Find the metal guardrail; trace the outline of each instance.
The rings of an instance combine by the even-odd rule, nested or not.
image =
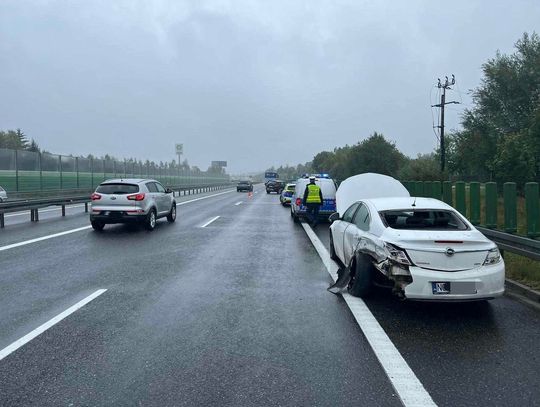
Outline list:
[[[512,253],[527,257],[540,262],[540,241],[495,230],[481,227],[475,227],[488,238],[495,242],[501,250],[506,250]]]
[[[85,212],[88,212],[88,205],[91,201],[90,196],[93,190],[87,193],[70,196],[61,196],[31,199],[19,199],[6,201],[0,204],[0,228],[5,228],[5,214],[15,212],[30,211],[30,221],[35,222],[39,221],[39,209],[54,206],[61,206],[62,210],[62,216],[65,216],[65,206],[80,203],[85,203]],[[196,186],[185,186],[181,187],[175,186],[167,186],[174,191],[173,196],[177,196],[195,194],[219,189],[233,185],[225,182],[224,184],[211,184]]]

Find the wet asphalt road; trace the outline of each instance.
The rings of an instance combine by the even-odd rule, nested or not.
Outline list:
[[[154,233],[122,225],[106,227],[104,233],[95,233],[89,229],[0,252],[0,350],[98,289],[109,290],[0,362],[0,406],[23,405],[127,405],[176,406],[187,405],[252,406],[400,406],[398,398],[343,299],[325,291],[331,280],[302,228],[294,225],[275,195],[268,196],[260,186],[252,198],[234,191],[179,206],[176,224],[160,220]],[[539,313],[505,297],[484,307],[401,303],[383,292],[366,301],[370,309],[438,405],[536,405],[540,403]],[[66,218],[42,217],[40,223],[14,222],[0,232],[0,246],[89,225],[87,215],[74,209]],[[327,240],[327,225],[316,229],[320,237]],[[178,199],[182,201],[215,194],[213,193]],[[221,217],[203,229],[202,225],[217,216]]]

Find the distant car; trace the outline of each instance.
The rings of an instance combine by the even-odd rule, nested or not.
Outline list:
[[[285,187],[285,182],[280,180],[269,180],[265,185],[267,195],[273,192],[279,194],[281,194],[282,191]]]
[[[139,223],[144,225],[147,230],[154,230],[158,218],[166,217],[169,222],[176,222],[176,203],[172,191],[164,188],[162,184],[152,179],[111,179],[100,184],[92,195],[92,208],[90,216],[90,221],[94,230],[101,231],[106,224],[131,223]]]
[[[343,265],[351,277],[348,283],[349,292],[353,295],[362,297],[369,293],[374,283],[391,286],[395,294],[404,299],[436,301],[467,301],[492,299],[504,294],[505,264],[496,245],[481,233],[464,217],[452,207],[436,199],[410,197],[406,189],[396,179],[378,174],[361,174],[355,183],[343,182],[337,194],[339,212],[331,215],[330,240],[330,256]],[[345,187],[349,186],[347,193],[342,193],[341,189]],[[347,202],[341,207],[341,197]]]
[[[237,185],[237,192],[241,192],[243,191],[248,192],[252,192],[253,190],[253,185],[251,181],[239,181]]]
[[[287,183],[281,193],[280,197],[280,201],[283,206],[289,205],[291,204],[291,200],[295,190],[295,184],[293,183]]]
[[[329,178],[316,178],[316,184],[320,186],[323,197],[323,204],[320,209],[319,214],[319,218],[327,221],[329,216],[336,211],[336,192],[337,188],[333,179]],[[294,193],[291,199],[290,208],[291,206],[291,216],[294,222],[299,222],[306,217],[307,208],[303,203],[303,198],[306,187],[309,182],[308,178],[297,179]]]
[[[0,185],[0,203],[1,203],[7,200],[7,193]]]

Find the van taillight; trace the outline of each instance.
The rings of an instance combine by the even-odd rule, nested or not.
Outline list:
[[[301,198],[297,198],[296,200],[296,204],[297,206],[301,206],[302,202],[302,199]]]
[[[137,193],[139,194],[129,195],[127,197],[128,200],[141,201],[145,199],[145,194],[143,193]]]
[[[101,199],[101,195],[96,193],[94,193],[91,195],[91,199],[92,201],[96,200],[100,200]]]

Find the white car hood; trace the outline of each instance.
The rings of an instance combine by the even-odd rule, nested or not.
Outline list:
[[[336,202],[337,210],[341,216],[355,202],[365,199],[396,197],[409,197],[410,195],[407,189],[397,180],[389,176],[373,173],[365,173],[350,177],[343,181],[340,185],[336,193]]]

